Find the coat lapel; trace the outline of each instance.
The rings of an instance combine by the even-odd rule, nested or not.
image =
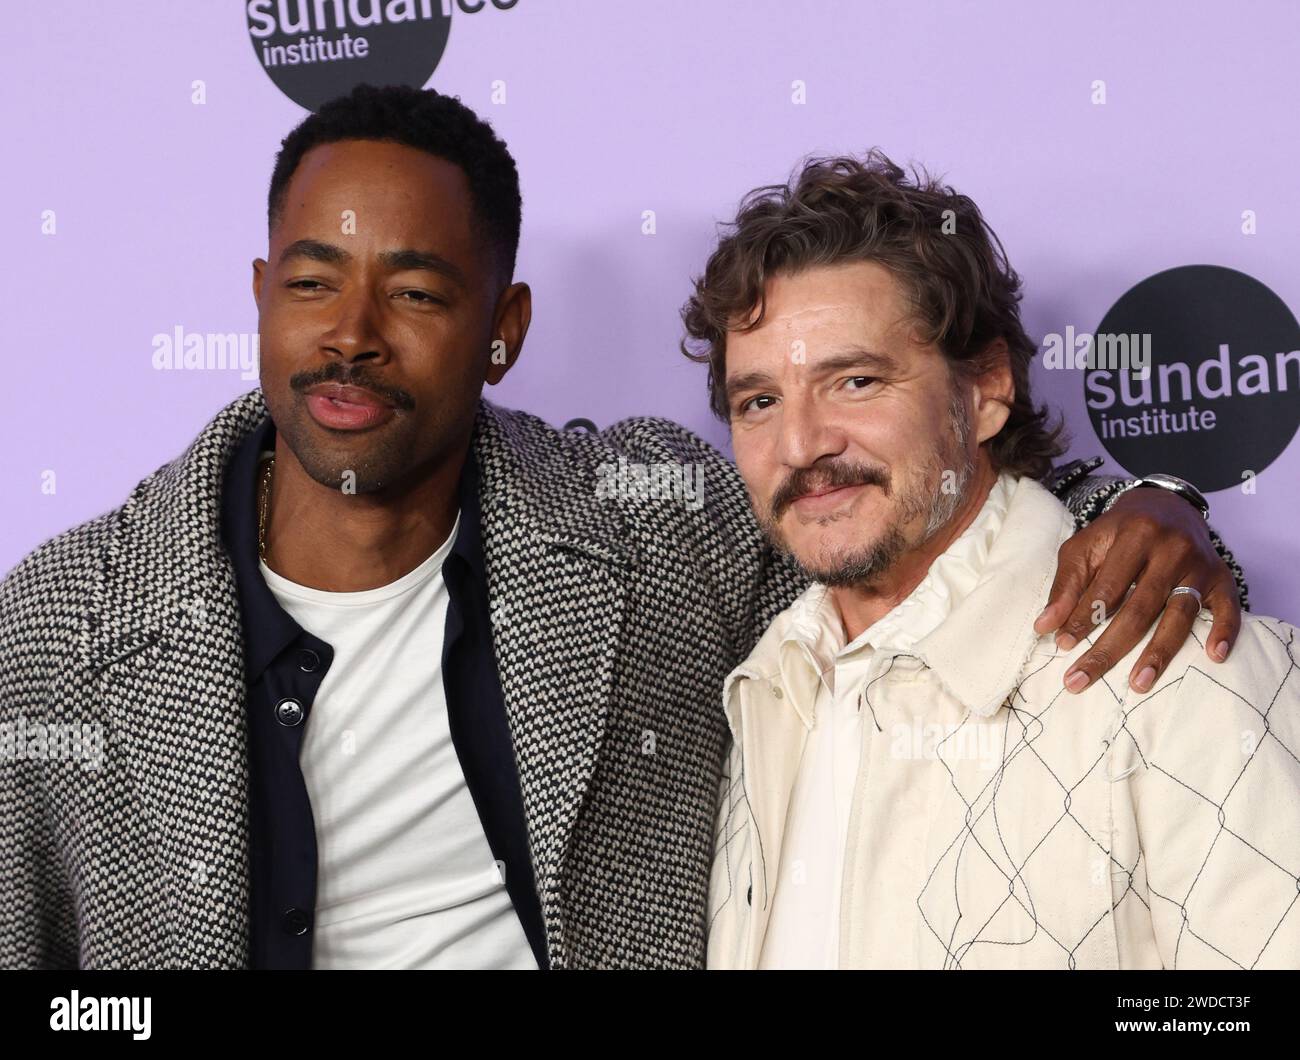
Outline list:
[[[977,584],[938,627],[916,644],[915,654],[932,669],[955,699],[981,717],[992,717],[1020,681],[1026,662],[1040,639],[1032,624],[1048,600],[1057,564],[1058,549],[1074,533],[1074,520],[1058,499],[1035,480],[1023,476],[1014,483],[1003,525],[993,542]],[[980,651],[971,651],[972,644],[980,644]]]
[[[562,967],[574,963],[574,946],[566,931],[568,908],[564,869],[575,839],[579,817],[603,745],[613,693],[629,576],[637,561],[616,507],[596,500],[594,471],[588,469],[585,480],[573,471],[582,461],[547,467],[560,457],[553,445],[539,445],[535,453],[495,407],[483,401],[475,430],[474,453],[480,465],[483,552],[488,575],[493,637],[503,695],[516,752],[533,861],[553,966]]]
[[[79,651],[60,694],[105,714],[108,768],[119,771],[147,837],[131,856],[151,861],[156,892],[130,896],[130,900],[149,903],[162,932],[145,961],[155,967],[238,967],[246,965],[248,916],[247,759],[242,631],[232,568],[220,545],[220,495],[224,469],[238,442],[267,413],[258,390],[226,407],[179,458],[143,481],[118,513],[101,561],[96,591],[79,630]]]

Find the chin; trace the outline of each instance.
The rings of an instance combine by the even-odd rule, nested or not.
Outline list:
[[[373,467],[372,461],[362,454],[351,454],[310,444],[303,449],[294,451],[302,468],[311,479],[320,485],[333,490],[342,490],[347,486],[346,492],[358,494],[370,492],[379,487],[375,481],[377,469]]]
[[[812,560],[826,558],[833,560],[839,557],[856,554],[872,549],[885,537],[885,531],[876,520],[865,520],[856,515],[848,517],[837,513],[836,518],[803,523],[791,519],[792,525],[786,525],[784,537],[795,558]]]
[[[880,546],[876,540],[860,540],[809,543],[804,547],[793,548],[792,555],[801,566],[810,571],[828,571],[836,569],[854,561],[858,558],[872,553]]]
[[[866,584],[893,565],[907,547],[907,540],[898,526],[891,526],[870,537],[859,534],[853,537],[836,537],[828,540],[827,534],[816,540],[809,538],[806,542],[807,547],[795,546],[789,553],[807,576],[818,582],[834,587],[842,587]]]

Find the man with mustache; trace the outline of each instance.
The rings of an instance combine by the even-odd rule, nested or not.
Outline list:
[[[1035,630],[1074,519],[1041,483],[1061,443],[1028,386],[1035,346],[1019,324],[1019,281],[973,201],[921,173],[912,178],[878,151],[865,157],[811,159],[789,184],[752,192],[710,260],[684,313],[765,536],[813,580],[725,680],[724,703],[733,743],[721,788],[709,917],[710,968],[1141,968],[1300,966],[1300,919],[1294,912],[1300,856],[1300,669],[1295,661],[1296,628],[1278,620],[1248,615],[1231,660],[1213,667],[1204,656],[1215,635],[1200,605],[1207,587],[1193,572],[1170,593],[1161,624],[1194,619],[1193,633],[1159,674],[1135,648],[1117,664],[1133,681],[1098,680],[1069,697],[1071,667],[1108,623],[1074,647]]]
[[[522,209],[515,163],[490,128],[457,101],[428,90],[362,88],[312,114],[285,139],[269,183],[267,256],[252,263],[261,347],[261,387],[223,408],[182,455],[143,480],[122,507],[45,543],[8,575],[0,592],[0,721],[26,730],[71,721],[95,726],[106,735],[103,769],[32,751],[0,765],[0,966],[341,968],[701,966],[716,787],[725,755],[726,723],[715,705],[725,676],[806,582],[795,566],[765,547],[733,465],[684,428],[660,419],[631,419],[594,435],[563,431],[481,399],[519,357],[531,316],[531,291],[513,276]],[[1194,505],[1161,489],[1134,489],[1065,548],[1075,580],[1062,583],[1049,625],[1089,623],[1085,595],[1094,576],[1162,595],[1187,568],[1215,591],[1217,631],[1229,646],[1240,620],[1231,577]],[[704,469],[704,505],[608,498],[601,488],[620,461],[648,469]],[[1074,467],[1059,485],[1083,517],[1095,517],[1119,487]],[[1140,599],[1124,607],[1114,653],[1134,644],[1155,615]],[[1190,623],[1163,628],[1149,648],[1156,659],[1185,639]],[[1107,668],[1102,654],[1081,663],[1094,678]]]

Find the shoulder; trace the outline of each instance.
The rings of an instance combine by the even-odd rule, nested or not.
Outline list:
[[[1262,695],[1271,700],[1280,692],[1287,691],[1292,698],[1300,697],[1300,675],[1297,671],[1297,628],[1284,621],[1268,616],[1244,613],[1240,632],[1228,658],[1222,662],[1211,660],[1206,649],[1213,622],[1208,612],[1202,611],[1194,623],[1190,635],[1173,658],[1162,677],[1160,684],[1167,684],[1191,673],[1202,675],[1208,684],[1220,686],[1227,693],[1237,692],[1264,708],[1269,704],[1257,702]],[[1143,645],[1139,645],[1132,654],[1134,662]]]
[[[0,612],[8,623],[15,609],[26,603],[34,603],[48,594],[63,597],[87,587],[96,569],[97,562],[125,505],[61,532],[45,541],[22,558],[5,576],[0,585]]]
[[[666,418],[643,416],[625,418],[597,431],[559,429],[537,416],[521,410],[504,408],[484,399],[481,403],[476,427],[486,443],[543,459],[554,464],[578,464],[591,467],[620,456],[630,459],[653,459],[701,462],[739,483],[739,476],[730,460],[706,440],[682,425]]]
[[[78,637],[93,608],[104,552],[121,509],[116,509],[56,535],[25,556],[0,582],[0,713],[19,708],[33,696],[40,700],[52,677],[74,656]]]
[[[1205,750],[1218,747],[1225,741],[1235,744],[1249,731],[1258,735],[1271,729],[1292,747],[1300,733],[1300,669],[1297,665],[1297,627],[1275,618],[1244,613],[1240,633],[1228,658],[1221,663],[1211,659],[1206,650],[1213,619],[1204,611],[1195,621],[1190,634],[1151,689],[1140,694],[1127,685],[1127,677],[1145,647],[1146,635],[1106,678],[1120,699],[1128,726],[1165,746],[1191,744]]]
[[[1208,684],[1219,687],[1227,694],[1245,696],[1256,710],[1267,711],[1276,703],[1284,703],[1293,711],[1300,703],[1300,669],[1297,665],[1299,629],[1283,620],[1269,616],[1243,613],[1241,630],[1228,658],[1221,663],[1210,660],[1205,649],[1211,626],[1211,619],[1203,611],[1194,625],[1192,637],[1183,645],[1170,668],[1180,667],[1184,672],[1194,669],[1200,672]]]
[[[617,422],[602,433],[613,444],[626,452],[648,458],[688,460],[704,464],[723,472],[738,485],[743,485],[738,472],[731,460],[705,439],[679,423],[661,417],[630,417]]]
[[[752,551],[761,545],[743,481],[732,462],[711,444],[682,425],[660,417],[631,417],[597,431],[561,430],[530,413],[503,408],[483,399],[476,424],[476,446],[482,459],[493,464],[494,480],[521,487],[539,500],[565,495],[615,506],[629,525],[646,533],[689,534],[696,531],[726,537],[729,548]]]

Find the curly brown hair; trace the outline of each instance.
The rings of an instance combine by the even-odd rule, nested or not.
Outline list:
[[[999,337],[1007,344],[1015,393],[1006,425],[987,443],[994,469],[1042,479],[1067,446],[1062,422],[1051,423],[1047,407],[1034,407],[1029,384],[1029,367],[1037,347],[1024,330],[1020,319],[1021,279],[1008,263],[1003,247],[973,201],[914,166],[912,177],[876,148],[860,159],[849,156],[806,158],[787,183],[756,188],[742,199],[736,219],[719,241],[681,314],[687,334],[680,347],[688,358],[707,365],[711,410],[726,423],[730,420],[725,393],[727,330],[749,331],[763,323],[766,282],[770,277],[848,261],[876,261],[899,280],[915,311],[918,337],[943,351],[956,378],[973,378],[988,366],[982,357]]]

